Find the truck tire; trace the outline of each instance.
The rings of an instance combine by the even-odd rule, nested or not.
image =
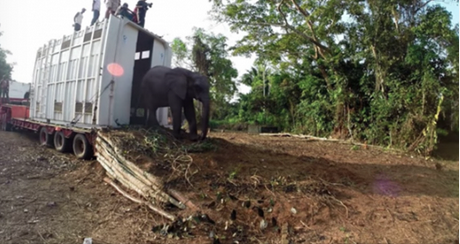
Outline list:
[[[2,120],[1,123],[1,130],[6,131],[12,131],[13,127],[11,124],[6,122],[6,120]]]
[[[93,152],[92,147],[85,136],[86,135],[80,134],[76,134],[73,140],[73,151],[75,155],[78,159],[85,159],[85,160],[89,159],[93,156]]]
[[[45,127],[41,127],[39,131],[39,142],[41,146],[53,147],[54,142],[53,135],[48,134],[47,132],[47,128]]]
[[[8,123],[7,120],[7,116],[10,111],[8,110],[7,109],[6,113],[2,113],[0,118],[1,126],[0,130],[7,131],[12,131],[13,127],[12,124]]]
[[[13,131],[13,125],[9,123],[5,123],[6,125],[5,124],[5,129],[3,130],[8,131]]]
[[[69,152],[72,147],[72,140],[69,138],[65,138],[64,133],[61,131],[56,131],[54,135],[54,146],[57,151],[62,152]]]

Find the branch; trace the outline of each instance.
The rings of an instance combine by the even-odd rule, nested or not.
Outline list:
[[[281,7],[285,0],[281,0],[277,7],[278,12],[280,13],[284,20],[284,24],[278,23],[274,23],[265,24],[268,25],[280,26],[286,28],[293,31],[304,38],[311,42],[320,48],[324,50],[329,53],[330,52],[329,48],[320,43],[316,40],[316,37],[313,37],[309,36],[293,27],[294,26],[290,25],[286,18],[286,16],[282,10],[281,11]],[[314,31],[313,31],[311,26],[309,25],[310,30],[312,30],[313,35],[314,33]],[[323,58],[325,58],[324,55]]]
[[[419,8],[415,9],[414,14],[416,13],[427,5],[431,2],[433,1],[431,0],[429,0],[427,1],[420,6]]]
[[[303,16],[304,15],[307,18],[311,17],[310,16],[310,14],[308,12],[301,8],[295,0],[291,0],[291,2],[295,5],[297,10],[301,12]],[[285,0],[281,1],[283,2]]]
[[[309,36],[304,33],[299,31],[289,24],[284,13],[280,7],[284,4],[285,0],[281,0],[277,7],[278,12],[281,14],[285,22],[286,23],[282,26],[289,29],[293,31],[314,44],[321,49],[327,52],[328,53],[330,52],[329,48],[321,44],[317,39],[311,21],[307,19],[307,24],[309,28],[312,33],[313,37]],[[307,18],[310,16],[305,10],[301,9],[299,5],[297,4],[295,0],[291,0],[295,5],[298,10]],[[325,58],[324,54],[320,49],[319,51],[320,55],[324,58]]]
[[[176,217],[154,206],[150,203],[146,201],[136,198],[130,195],[119,187],[119,186],[116,185],[114,181],[108,178],[104,178],[104,181],[109,184],[113,187],[121,194],[130,200],[139,204],[143,204],[147,206],[154,211],[162,216],[167,218],[172,221],[176,221]]]

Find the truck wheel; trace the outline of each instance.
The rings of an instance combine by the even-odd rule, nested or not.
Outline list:
[[[5,129],[3,130],[8,131],[13,131],[13,125],[8,123],[4,123],[7,125],[5,125]]]
[[[66,152],[70,151],[72,144],[72,140],[69,138],[65,138],[64,133],[61,131],[56,131],[54,137],[54,145],[56,150],[60,152]]]
[[[7,120],[7,116],[10,111],[6,111],[4,114],[3,112],[0,118],[1,125],[1,129],[0,130],[7,131],[12,131],[13,127],[12,124],[8,123]]]
[[[6,120],[3,120],[1,126],[1,130],[6,131],[12,131],[12,125],[6,122]]]
[[[41,146],[53,147],[54,139],[53,141],[53,136],[47,133],[47,128],[45,127],[41,127],[39,133],[39,142]]]
[[[74,137],[73,144],[73,151],[75,155],[78,159],[89,159],[92,157],[93,153],[92,147],[89,143],[86,137],[82,134],[78,134]]]

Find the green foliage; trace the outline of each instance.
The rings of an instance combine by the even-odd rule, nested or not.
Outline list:
[[[176,38],[172,41],[171,46],[172,52],[174,53],[174,57],[173,58],[175,66],[183,67],[188,65],[186,64],[187,60],[188,52],[186,44],[179,38]]]
[[[12,54],[7,50],[3,49],[0,44],[0,80],[4,79],[11,80],[11,74],[13,70],[13,64],[8,63],[6,59],[7,59],[7,55],[8,55]],[[3,34],[3,32],[0,32],[0,38]]]
[[[438,133],[448,131],[458,132],[459,109],[458,98],[459,63],[458,43],[459,37],[458,26],[452,26],[450,13],[442,7],[425,0],[357,1],[348,0],[312,1],[275,1],[213,0],[213,16],[215,20],[228,23],[235,32],[243,31],[244,35],[231,49],[235,55],[257,54],[258,60],[242,77],[240,82],[251,87],[250,94],[240,95],[238,102],[239,112],[232,118],[251,124],[269,124],[286,130],[323,136],[350,138],[371,143],[392,146],[429,153],[435,148]]]

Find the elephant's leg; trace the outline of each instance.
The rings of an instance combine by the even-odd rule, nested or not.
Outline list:
[[[184,110],[185,116],[188,122],[190,135],[190,139],[193,141],[198,140],[199,138],[197,134],[197,126],[196,119],[195,110],[193,102],[193,99],[186,99],[188,100],[184,101]]]
[[[153,107],[149,108],[149,109],[147,125],[148,123],[148,127],[157,128],[159,128],[159,123],[157,119],[156,112],[158,108],[156,107]]]
[[[183,101],[173,93],[168,94],[169,102],[169,103],[171,111],[173,123],[173,134],[176,139],[181,139],[181,132],[180,134],[181,126],[181,120],[183,104]]]

